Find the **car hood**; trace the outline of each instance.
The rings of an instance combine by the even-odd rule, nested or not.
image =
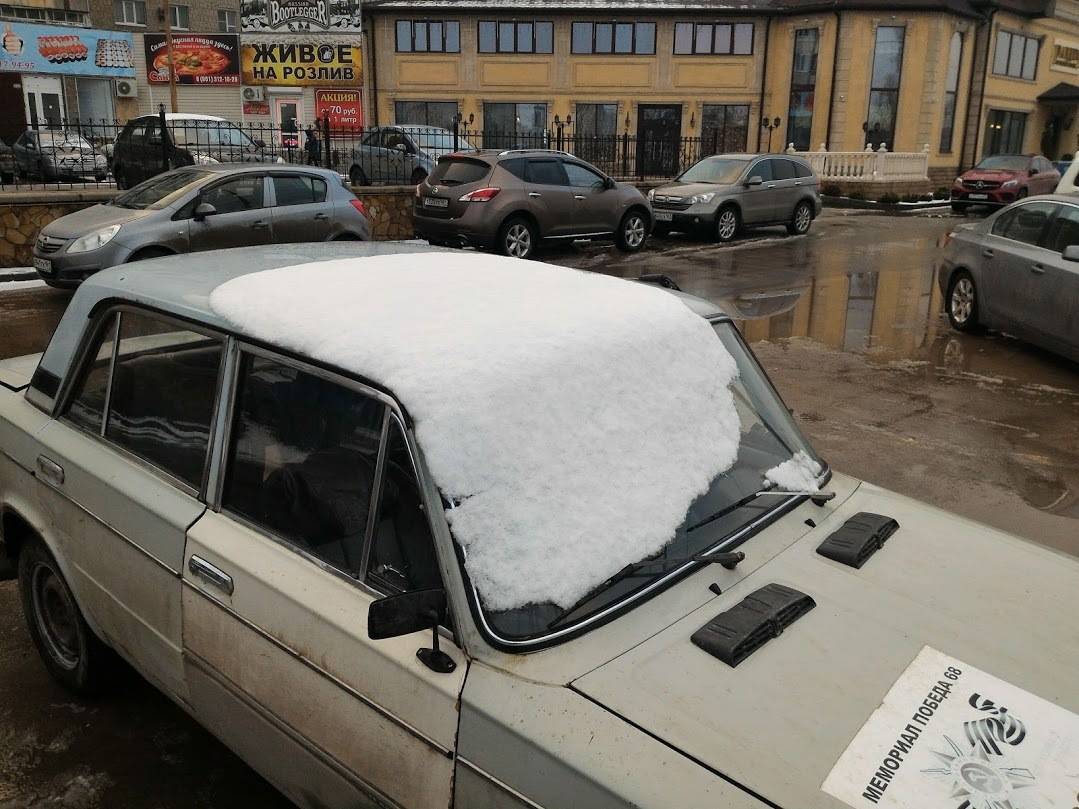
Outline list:
[[[988,181],[999,182],[1022,177],[1026,172],[1022,172],[1003,170],[972,170],[962,174],[962,179],[966,181]]]
[[[156,211],[146,209],[136,210],[110,205],[94,205],[94,206],[74,212],[51,222],[42,229],[41,234],[62,239],[72,239],[87,235],[97,230],[117,224],[122,225],[146,217]]]
[[[699,183],[678,183],[665,186],[655,189],[653,197],[675,197],[686,199],[697,194],[714,193],[721,194],[728,193],[732,186],[718,184],[697,182]]]
[[[973,706],[992,698],[1026,724],[1031,741],[1013,748],[1001,743],[1013,766],[1027,769],[1038,778],[1039,790],[1069,777],[1077,780],[1067,789],[1013,806],[1072,808],[1079,781],[1074,762],[1079,743],[1079,694],[1074,678],[1079,668],[1079,561],[864,483],[858,490],[801,539],[718,596],[654,636],[575,680],[571,687],[703,765],[785,809],[839,809],[846,806],[955,807],[948,770],[960,751],[971,753],[965,723],[972,722],[978,739],[978,720],[998,716]],[[693,643],[690,637],[712,619],[736,606],[749,594],[773,582],[811,596],[816,605],[734,668]],[[900,527],[859,570],[818,555],[818,545],[858,511],[896,518]],[[1047,763],[1055,751],[1070,758],[1070,775],[1052,777]],[[874,714],[881,704],[897,685],[898,720]],[[875,777],[886,786],[874,801],[860,797]],[[897,770],[882,762],[899,746]],[[922,709],[931,716],[923,723],[911,719]],[[831,795],[844,790],[853,793],[842,801]]]

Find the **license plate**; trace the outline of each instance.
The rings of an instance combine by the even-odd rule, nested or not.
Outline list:
[[[668,222],[673,221],[673,216],[671,213],[659,212],[655,212],[654,215],[656,221],[661,221]]]
[[[424,197],[424,207],[440,208],[444,208],[448,207],[448,200],[444,198]]]
[[[987,194],[972,193],[968,195],[968,199],[977,200],[985,200],[989,199],[989,195]]]
[[[46,273],[52,273],[52,265],[51,260],[38,258],[33,258],[33,265],[36,270]]]

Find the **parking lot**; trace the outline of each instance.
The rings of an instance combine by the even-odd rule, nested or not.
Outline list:
[[[665,273],[687,292],[719,302],[729,310],[811,442],[833,468],[1079,557],[1079,366],[1002,334],[964,335],[949,330],[933,271],[941,240],[961,218],[940,211],[897,217],[826,211],[805,237],[788,238],[782,228],[763,229],[722,247],[688,235],[653,241],[642,253],[626,256],[610,246],[582,245],[541,255],[542,260],[632,279],[647,273]],[[25,631],[16,586],[0,583],[0,689],[7,697],[0,705],[0,809],[39,807],[170,807],[286,806],[282,798],[165,698],[132,675],[110,698],[78,703],[47,678]],[[70,295],[42,287],[0,285],[0,358],[42,350]]]

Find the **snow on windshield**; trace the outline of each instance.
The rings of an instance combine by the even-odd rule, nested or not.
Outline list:
[[[337,260],[258,272],[225,282],[209,298],[212,309],[245,333],[375,380],[394,392],[414,419],[417,438],[437,487],[457,506],[446,511],[455,537],[466,551],[466,569],[488,608],[497,611],[548,601],[565,608],[629,563],[660,551],[673,537],[693,500],[735,462],[739,437],[739,419],[729,387],[737,372],[736,363],[707,322],[670,294],[653,287],[548,265],[465,252],[439,252]]]
[[[765,475],[765,479],[781,490],[794,492],[801,491],[819,491],[818,477],[823,470],[820,464],[811,458],[806,452],[799,450],[792,458],[767,471]]]

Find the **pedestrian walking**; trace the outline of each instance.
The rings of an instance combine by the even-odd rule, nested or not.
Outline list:
[[[318,134],[313,125],[309,124],[305,131],[306,139],[304,148],[307,154],[307,161],[308,165],[321,165],[321,150],[322,146]]]

